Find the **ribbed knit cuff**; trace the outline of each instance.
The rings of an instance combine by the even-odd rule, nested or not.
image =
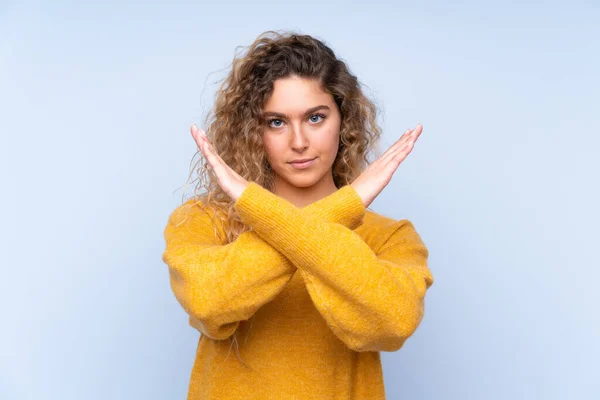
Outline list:
[[[315,217],[308,215],[288,201],[272,193],[254,182],[250,182],[248,186],[237,200],[234,206],[242,221],[251,227],[265,240],[282,253],[296,265],[301,268],[306,267],[310,268],[327,262],[324,258],[332,257],[329,247],[333,241],[331,236],[337,229],[332,227],[327,229],[326,223]],[[360,218],[364,215],[365,209],[357,193],[350,187],[342,192],[338,202],[334,203],[332,212],[336,215],[341,215],[355,213],[356,216],[350,218]]]
[[[352,230],[362,225],[366,210],[366,208],[355,189],[351,185],[347,185],[337,190],[337,192],[325,198],[328,199],[333,196],[334,205],[326,209],[332,220],[336,221]]]
[[[333,193],[311,204],[300,209],[304,214],[328,221],[338,223],[353,230],[362,225],[366,210],[362,200],[354,188],[350,185],[345,185]],[[236,208],[246,208],[253,203],[253,200],[262,202],[263,196],[268,193],[268,195],[277,196],[269,192],[261,186],[254,182],[249,182],[248,186],[237,200],[234,206]],[[260,197],[260,201],[256,199]]]

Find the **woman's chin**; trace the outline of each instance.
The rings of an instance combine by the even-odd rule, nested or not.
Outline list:
[[[285,184],[292,186],[300,188],[308,188],[316,185],[319,181],[318,175],[311,173],[306,174],[291,176],[287,174],[281,179],[287,183]]]
[[[314,186],[318,181],[313,177],[296,177],[288,180],[289,183],[294,186],[300,188],[306,188]]]

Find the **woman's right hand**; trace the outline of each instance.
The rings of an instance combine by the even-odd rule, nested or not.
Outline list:
[[[356,191],[362,200],[366,209],[372,202],[387,185],[390,181],[397,168],[413,149],[415,142],[422,132],[422,125],[418,123],[414,130],[408,130],[380,157],[368,166],[363,172],[351,185]]]
[[[217,153],[203,130],[199,130],[197,126],[193,124],[190,129],[193,138],[206,159],[210,168],[212,169],[217,178],[217,182],[224,192],[235,202],[247,187],[249,183],[225,163]]]

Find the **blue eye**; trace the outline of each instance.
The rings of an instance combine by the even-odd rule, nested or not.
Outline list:
[[[322,114],[313,114],[310,118],[312,119],[314,117],[319,117],[323,119],[326,117]],[[313,119],[313,122],[321,122],[319,121],[314,121]]]
[[[268,120],[268,125],[274,128],[278,128],[282,126],[283,121],[280,119],[272,119]],[[314,114],[309,117],[309,118],[312,122],[317,123],[321,122],[322,120],[326,118],[326,116],[322,114]],[[274,122],[277,121],[282,124],[276,125],[271,124]],[[313,119],[314,117],[321,118],[321,120],[316,120],[316,121]]]
[[[274,121],[278,121],[282,122],[281,121],[280,119],[272,119],[268,121],[269,125]],[[276,126],[274,127],[278,127],[280,126]]]

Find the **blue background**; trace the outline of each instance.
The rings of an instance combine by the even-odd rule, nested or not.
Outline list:
[[[4,399],[185,399],[199,332],[192,328],[170,289],[162,235],[169,213],[181,202],[195,146],[188,129],[192,123],[201,123],[237,46],[248,46],[263,30],[291,29],[323,39],[350,67],[382,109],[383,150],[408,128],[422,122],[424,130],[413,151],[371,207],[380,214],[411,220],[429,248],[435,282],[427,295],[425,319],[400,352],[382,354],[387,394],[390,399],[600,399],[600,353],[598,232],[600,117],[600,8],[597,2],[366,2],[362,3],[334,2],[146,2],[4,1],[0,3],[0,108],[2,203],[2,273],[0,281],[0,396]]]

